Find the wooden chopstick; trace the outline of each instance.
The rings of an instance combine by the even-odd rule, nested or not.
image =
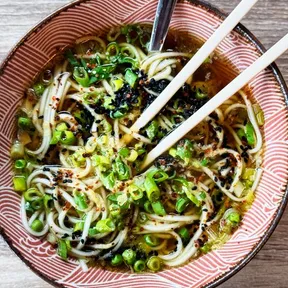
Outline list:
[[[148,154],[144,162],[141,167],[141,170],[145,169],[151,163],[158,157],[172,146],[182,138],[192,129],[206,117],[229,98],[237,92],[251,80],[259,73],[268,66],[288,49],[288,34],[287,34],[280,40],[271,48],[259,58],[250,66],[210,100],[195,113],[185,121],[176,129],[165,138],[152,150]]]
[[[159,112],[173,96],[183,85],[187,80],[200,66],[210,55],[216,48],[220,43],[233,29],[257,2],[259,0],[242,0],[239,4],[223,22],[219,27],[198,51],[178,74],[163,91],[153,102],[141,115],[134,124],[130,128],[132,131],[137,133],[142,128],[158,114]]]

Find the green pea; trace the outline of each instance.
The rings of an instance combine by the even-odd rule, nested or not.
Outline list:
[[[147,262],[147,267],[152,271],[156,272],[160,270],[161,270],[162,264],[161,260],[160,258],[156,256],[153,256],[149,258]]]
[[[38,219],[37,219],[33,221],[31,225],[31,229],[36,232],[38,232],[42,231],[44,227],[43,222]]]
[[[144,240],[146,244],[152,247],[155,247],[159,245],[160,243],[159,238],[154,236],[150,234],[146,234],[148,235],[144,235]]]
[[[136,260],[136,252],[131,249],[126,249],[122,254],[122,256],[126,264],[131,265],[133,265]]]
[[[121,254],[117,254],[112,258],[111,263],[111,265],[114,266],[118,266],[122,264],[123,262],[123,258]]]
[[[135,272],[140,272],[144,270],[145,268],[145,261],[141,260],[137,260],[134,264],[134,265],[133,267]]]
[[[34,90],[37,96],[39,97],[44,93],[45,89],[44,85],[40,83],[36,83],[33,87]]]

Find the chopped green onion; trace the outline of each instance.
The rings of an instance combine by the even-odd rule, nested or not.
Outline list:
[[[131,249],[126,249],[122,254],[122,256],[126,264],[131,265],[133,265],[136,260],[136,252]]]
[[[51,146],[52,145],[55,145],[60,141],[62,133],[62,131],[58,131],[56,129],[53,133],[52,138],[50,141]]]
[[[146,201],[144,204],[144,210],[148,213],[152,214],[154,212],[152,206],[151,202],[150,201]]]
[[[92,156],[92,158],[93,166],[98,167],[96,166],[103,165],[110,165],[111,163],[108,157],[107,157],[100,155],[99,155],[96,154]]]
[[[156,201],[160,196],[160,191],[152,176],[147,175],[144,182],[144,186],[147,194],[148,199],[151,201]]]
[[[242,129],[238,129],[237,134],[240,139],[240,140],[245,139],[246,139],[246,135],[244,130]]]
[[[153,210],[155,214],[162,216],[165,216],[167,214],[163,205],[161,202],[162,201],[155,201],[157,202],[153,202],[151,203],[152,207]]]
[[[92,76],[93,75],[90,79],[89,84],[90,85],[100,80],[106,79],[110,77],[110,75],[116,67],[116,65],[114,64],[102,64],[104,65],[99,65],[91,71]]]
[[[130,177],[130,171],[128,166],[123,162],[119,156],[115,159],[115,163],[113,165],[113,169],[116,175],[119,180],[128,180]]]
[[[146,235],[144,235],[144,240],[147,245],[151,247],[155,247],[159,245],[160,243],[160,242],[159,238],[154,236],[155,235],[148,234]]]
[[[211,247],[210,243],[205,243],[205,245],[199,249],[204,253],[205,254],[206,254],[211,251]]]
[[[200,191],[199,197],[201,200],[205,200],[206,198],[206,194],[203,190],[201,193]]]
[[[186,227],[182,227],[178,232],[178,233],[182,239],[185,245],[186,244],[188,243],[190,239],[190,235],[188,229]]]
[[[65,122],[61,122],[63,123],[59,123],[56,127],[56,130],[59,131],[64,131],[68,130],[68,127],[66,123]]]
[[[88,233],[89,236],[91,237],[97,235],[95,234],[99,234],[99,232],[95,227],[93,228],[89,228]]]
[[[229,208],[231,209],[226,210],[221,220],[220,221],[220,228],[223,232],[227,234],[231,234],[232,230],[238,226],[240,224],[241,220],[241,216],[239,212],[235,209],[233,208]]]
[[[109,43],[106,49],[106,54],[111,61],[113,61],[118,55],[120,51],[119,44],[118,46],[117,42],[112,42],[110,43]]]
[[[27,189],[26,182],[26,177],[23,175],[15,175],[13,178],[13,182],[14,190],[17,192],[23,192]]]
[[[123,258],[121,254],[117,254],[112,258],[111,263],[111,265],[114,266],[118,266],[122,264],[123,262]]]
[[[139,223],[143,224],[147,222],[148,221],[148,217],[147,216],[144,212],[140,212],[138,216],[138,219]]]
[[[33,201],[29,203],[31,203],[31,207],[35,210],[38,210],[43,208],[43,197],[41,198],[36,199]]]
[[[118,78],[119,79],[112,79],[111,81],[111,85],[113,89],[114,93],[115,92],[121,89],[123,86],[124,85],[123,80]]]
[[[43,94],[45,90],[45,86],[43,84],[39,83],[38,83],[34,85],[33,88],[33,89],[35,93],[38,97],[42,96],[42,94]]]
[[[21,142],[17,141],[14,141],[16,142],[12,145],[10,153],[12,159],[16,159],[23,158],[25,153],[24,146]]]
[[[31,187],[33,188],[29,188],[24,194],[24,196],[23,194],[25,200],[29,202],[34,202],[32,201],[38,200],[38,199],[43,197],[43,195],[38,189]]]
[[[126,71],[125,75],[125,79],[131,87],[134,87],[138,78],[138,76],[131,70],[133,69],[128,68]]]
[[[98,232],[99,230],[99,233],[104,233],[111,232],[115,231],[116,227],[113,221],[111,220],[113,219],[108,218],[107,219],[99,220],[96,225],[96,227],[95,227]]]
[[[192,156],[193,146],[192,142],[191,141],[187,139],[182,139],[184,140],[180,140],[177,146],[176,153],[177,156],[184,160],[187,165]]]
[[[124,147],[119,150],[119,154],[124,157],[127,157],[130,153],[130,152],[129,148],[125,147]]]
[[[128,25],[127,28],[126,39],[128,43],[133,43],[138,39],[140,32],[140,28],[137,26],[132,25]]]
[[[60,142],[61,144],[66,145],[73,145],[75,143],[76,139],[76,138],[73,133],[74,132],[68,131],[63,131],[61,135]]]
[[[255,143],[254,129],[251,123],[247,123],[245,127],[245,132],[247,141],[249,145],[254,145]]]
[[[111,111],[110,114],[110,118],[114,119],[121,118],[126,114],[125,110],[124,112],[118,110],[115,112]]]
[[[147,267],[154,272],[156,272],[160,270],[161,270],[162,265],[161,260],[160,258],[156,256],[153,256],[149,258],[147,262]]]
[[[265,122],[264,113],[265,112],[261,111],[260,112],[256,114],[256,119],[259,126],[263,126]]]
[[[169,151],[169,155],[170,155],[175,158],[177,155],[177,150],[174,148],[170,148]]]
[[[15,161],[14,167],[17,169],[23,169],[25,168],[27,164],[26,160],[22,159],[19,159]]]
[[[130,162],[133,162],[137,159],[138,155],[137,151],[133,150],[131,150],[130,155],[126,160]]]
[[[74,232],[79,231],[83,231],[84,227],[84,222],[80,221],[82,222],[77,222],[75,225],[73,230]]]
[[[137,60],[130,57],[124,57],[123,55],[119,55],[118,62],[121,64],[131,64],[133,68],[138,68],[139,66],[139,64]]]
[[[82,86],[85,87],[89,87],[89,80],[90,82],[89,76],[86,70],[82,67],[75,67],[74,69],[73,76],[76,81]]]
[[[208,94],[201,89],[199,88],[197,88],[195,92],[195,95],[196,99],[204,99],[208,97]]]
[[[68,249],[67,244],[65,240],[59,239],[58,242],[58,246],[57,253],[62,259],[67,260],[68,254]]]
[[[137,260],[134,264],[134,265],[133,267],[135,272],[140,272],[144,270],[145,268],[145,261],[141,260]]]
[[[120,206],[114,203],[113,203],[109,206],[109,210],[112,217],[116,217],[116,216],[120,215],[121,211],[121,210]]]
[[[78,209],[80,210],[84,210],[88,208],[87,199],[86,195],[83,193],[76,190],[75,189],[73,193],[74,199]]]
[[[142,190],[137,186],[133,184],[131,185],[130,185],[128,189],[129,193],[133,200],[137,201],[137,200],[141,199],[144,195]]]
[[[153,170],[146,175],[149,175],[149,177],[153,177],[154,181],[157,183],[163,182],[164,181],[168,179],[169,177],[167,173],[162,170],[155,170],[157,169]]]
[[[137,152],[138,156],[142,155],[143,154],[147,153],[146,149],[142,148],[138,149]]]
[[[204,167],[208,165],[209,161],[206,157],[205,159],[204,159],[200,162],[201,166],[205,166]]]
[[[227,218],[229,221],[235,224],[236,224],[240,223],[241,219],[241,218],[240,214],[236,212],[232,212],[232,214],[231,212]]]
[[[43,230],[44,226],[43,222],[38,219],[37,219],[33,221],[30,227],[31,227],[32,230],[36,232],[39,232]]]
[[[150,123],[150,124],[145,130],[149,139],[152,140],[155,138],[157,134],[159,129],[159,125],[158,121],[154,120]]]
[[[254,168],[245,168],[241,177],[243,178],[241,179],[247,180],[254,181],[255,175],[256,172]]]
[[[182,213],[188,206],[190,202],[191,201],[187,198],[186,197],[184,198],[181,197],[180,199],[179,197],[176,203],[175,209],[178,213]]]
[[[79,64],[72,51],[71,50],[67,50],[65,53],[65,56],[69,63],[74,67],[80,66],[79,65]]]

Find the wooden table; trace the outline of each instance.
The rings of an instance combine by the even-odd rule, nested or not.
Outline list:
[[[253,260],[242,270],[236,275],[225,283],[221,285],[222,288],[269,287],[273,288],[288,287],[288,213],[286,212],[273,235],[265,246]],[[51,12],[61,6],[69,2],[68,0],[0,0],[0,33],[1,37],[0,46],[0,61],[4,59],[5,55],[14,44],[35,24]],[[267,49],[288,31],[288,6],[287,0],[261,0],[242,23],[252,31],[261,40]],[[4,240],[0,237],[0,288],[7,288],[17,287],[28,288],[47,288],[51,286],[33,273],[21,261],[10,249]],[[209,2],[228,12],[232,10],[240,0],[210,0]],[[288,55],[287,53],[277,61],[278,65],[288,83]]]

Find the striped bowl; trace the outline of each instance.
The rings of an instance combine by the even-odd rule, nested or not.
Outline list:
[[[0,172],[0,217],[1,233],[15,253],[40,276],[57,287],[101,287],[105,288],[130,287],[162,287],[215,287],[245,266],[265,243],[275,228],[284,210],[287,200],[288,158],[288,135],[287,88],[275,63],[256,77],[249,85],[252,96],[258,102],[265,114],[265,124],[262,129],[265,140],[264,171],[262,179],[256,193],[256,200],[243,219],[243,223],[230,240],[221,249],[212,252],[182,267],[164,271],[156,274],[140,274],[118,273],[91,267],[87,273],[83,273],[75,261],[63,262],[56,254],[50,244],[43,240],[35,238],[27,234],[20,221],[20,198],[12,189],[9,150],[14,132],[15,115],[24,93],[39,70],[65,46],[72,43],[82,35],[105,33],[111,26],[139,22],[152,22],[157,4],[157,0],[84,0],[74,2],[62,8],[44,20],[25,36],[10,53],[0,68],[0,131],[1,139]],[[263,52],[264,48],[254,36],[242,25],[238,26],[221,44],[217,50],[217,54],[225,64],[221,73],[232,78],[258,58]],[[207,4],[197,1],[179,1],[171,25],[175,31],[187,31],[195,39],[203,41],[209,37],[222,21],[225,15]]]

